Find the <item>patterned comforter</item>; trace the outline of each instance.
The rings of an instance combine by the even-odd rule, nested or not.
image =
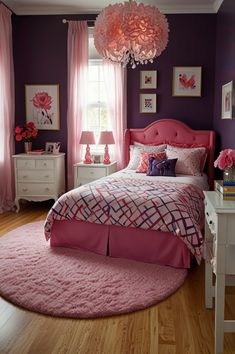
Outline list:
[[[121,178],[107,177],[107,178],[99,180],[70,191],[60,197],[49,212],[45,224],[45,234],[47,241],[50,237],[54,220],[77,220],[100,224],[111,225],[115,225],[174,233],[178,237],[180,237],[200,264],[202,253],[203,238],[201,232],[201,227],[204,220],[203,193],[199,188],[191,184],[142,180],[127,178]]]

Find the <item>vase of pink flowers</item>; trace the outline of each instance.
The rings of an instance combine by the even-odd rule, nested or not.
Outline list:
[[[223,171],[223,184],[226,185],[234,185],[235,183],[235,150],[231,149],[226,149],[221,151],[218,157],[214,162],[214,166],[217,167]]]
[[[25,153],[28,153],[30,151],[32,151],[32,140],[36,138],[38,134],[38,130],[33,122],[28,122],[23,126],[16,126],[15,131],[15,140],[24,142],[24,147]]]

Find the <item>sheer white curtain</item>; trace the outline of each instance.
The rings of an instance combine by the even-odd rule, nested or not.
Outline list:
[[[68,152],[67,157],[68,165],[68,189],[73,189],[73,164],[77,162],[81,161],[81,146],[79,143],[84,124],[84,121],[86,113],[87,84],[88,70],[88,27],[86,21],[69,21],[68,28],[68,105],[67,118],[68,140],[67,150]]]
[[[14,198],[14,190],[13,173],[12,158],[14,142],[13,131],[14,133],[14,77],[13,62],[12,39],[11,12],[2,4],[0,4],[0,213],[13,209],[14,204],[13,200]]]
[[[111,121],[111,125],[114,137],[115,142],[114,151],[114,158],[117,162],[118,169],[124,168],[124,132],[127,126],[127,116],[126,112],[127,108],[126,97],[126,69],[122,68],[121,64],[116,63],[112,63],[106,60],[104,60],[103,64],[105,85],[107,94],[108,102],[108,112],[110,116]]]

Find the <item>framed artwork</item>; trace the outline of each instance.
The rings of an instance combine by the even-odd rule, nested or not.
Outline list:
[[[140,113],[156,113],[156,94],[140,94]]]
[[[156,89],[157,87],[157,71],[155,70],[145,71],[141,70],[140,73],[140,89]]]
[[[59,85],[57,84],[55,85],[25,85],[25,91],[26,113],[26,122],[33,121],[37,129],[44,130],[60,130],[59,97]]]
[[[230,81],[230,82],[222,86],[222,119],[230,119],[235,118],[235,86],[234,81]]]
[[[180,67],[173,67],[173,75],[172,94],[173,96],[184,97],[200,97],[201,95],[201,81],[202,69],[200,66],[190,67],[186,67],[182,66]]]
[[[60,149],[61,143],[59,142],[46,142],[45,147],[45,153],[48,154],[58,154]]]

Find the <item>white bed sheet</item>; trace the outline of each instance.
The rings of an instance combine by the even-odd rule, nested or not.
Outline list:
[[[125,168],[125,169],[119,171],[109,176],[113,177],[124,178],[129,178],[146,180],[170,182],[181,183],[192,184],[197,186],[202,190],[208,190],[209,188],[207,175],[204,172],[202,176],[180,175],[178,175],[175,177],[151,176],[148,176],[144,173],[138,173],[133,170]]]

